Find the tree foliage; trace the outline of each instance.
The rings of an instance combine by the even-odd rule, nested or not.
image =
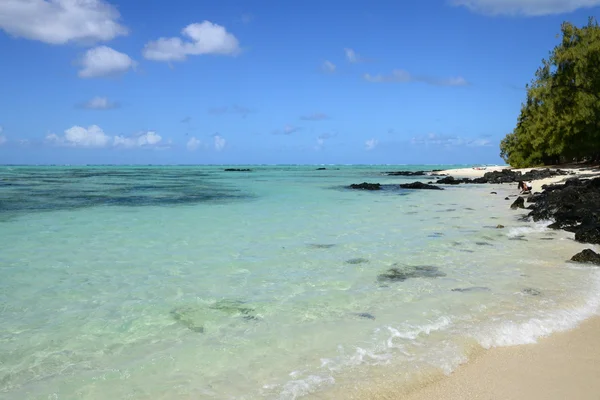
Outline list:
[[[513,167],[525,167],[586,159],[600,161],[600,27],[594,18],[590,18],[587,25],[579,28],[567,22],[561,25],[562,40],[550,53],[548,60],[544,59],[533,80],[527,87],[527,98],[521,109],[516,126],[500,143],[501,157]]]

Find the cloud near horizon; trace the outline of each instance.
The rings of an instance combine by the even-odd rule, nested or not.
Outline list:
[[[404,70],[393,70],[391,74],[383,75],[382,74],[376,75],[372,75],[367,73],[363,75],[364,80],[373,83],[409,83],[414,82],[423,83],[436,86],[465,86],[470,85],[468,81],[462,77],[444,78],[443,79],[424,76],[416,76]]]
[[[117,8],[103,0],[87,0],[83,1],[65,0],[0,0],[0,28],[10,35],[54,45],[62,45],[72,42],[92,44],[103,41],[108,41],[120,36],[128,35],[128,29],[119,23],[120,15]]]
[[[537,16],[552,15],[572,12],[578,9],[594,7],[600,5],[600,0],[450,0],[450,4],[455,6],[464,7],[473,12],[493,16],[497,15],[528,16]]]
[[[186,144],[186,146],[187,150],[192,151],[194,151],[199,148],[202,144],[201,140],[200,140],[195,137],[191,137]]]
[[[482,147],[492,146],[493,144],[489,138],[485,136],[481,136],[477,138],[470,138],[451,135],[438,134],[434,133],[430,133],[426,135],[416,136],[411,139],[410,143],[414,145],[432,145],[448,147],[455,146]]]
[[[210,54],[235,56],[241,51],[238,40],[234,35],[230,33],[222,26],[206,20],[200,23],[194,23],[187,26],[181,31],[181,35],[189,40],[185,41],[178,37],[174,37],[168,38],[162,37],[155,41],[151,41],[146,44],[143,50],[143,56],[147,59],[155,61],[171,62],[172,61],[185,61],[189,55],[206,55]]]
[[[78,73],[79,77],[84,78],[88,78],[107,77],[119,75],[126,73],[130,69],[134,69],[138,64],[127,55],[119,52],[107,46],[100,46],[88,50],[83,57],[80,62],[82,68]]]
[[[162,143],[162,137],[153,131],[144,131],[132,136],[126,136],[120,135],[112,136],[108,135],[97,125],[92,125],[87,128],[79,126],[74,126],[66,130],[63,135],[51,134],[46,135],[45,141],[49,144],[63,147],[84,148],[105,148],[109,147],[130,149],[137,148],[152,148],[165,147]]]

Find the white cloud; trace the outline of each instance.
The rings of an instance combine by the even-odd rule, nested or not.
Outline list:
[[[195,151],[202,143],[200,140],[194,137],[191,137],[188,141],[186,145],[187,149],[190,151]]]
[[[219,135],[215,135],[214,138],[214,146],[215,150],[220,151],[225,147],[226,143],[226,139],[222,137]]]
[[[273,134],[277,135],[281,134],[285,135],[289,135],[298,131],[302,128],[298,127],[296,127],[291,125],[287,125],[282,129],[280,129],[273,131]]]
[[[600,0],[450,0],[450,3],[456,6],[463,6],[474,12],[489,15],[514,15],[537,16],[566,13],[574,11],[581,8],[590,8],[600,5]]]
[[[113,141],[113,146],[116,147],[131,149],[132,148],[141,148],[156,147],[161,143],[162,137],[153,131],[145,131],[137,134],[133,136],[128,137],[124,136],[114,136]]]
[[[373,138],[371,139],[366,141],[365,144],[365,149],[368,151],[373,150],[378,144],[378,140]]]
[[[79,77],[86,78],[90,78],[117,75],[127,72],[131,68],[135,68],[137,63],[127,55],[119,52],[107,46],[101,46],[88,50],[81,61],[82,69],[78,72]]]
[[[310,114],[308,115],[304,115],[299,118],[302,120],[313,121],[324,120],[329,119],[329,116],[323,113],[321,113],[317,112],[317,113]]]
[[[45,137],[47,142],[57,145],[73,147],[96,148],[106,147],[110,142],[110,136],[106,135],[100,127],[96,125],[93,125],[87,128],[79,126],[74,126],[66,130],[63,136],[60,136],[56,134],[49,134]]]
[[[345,48],[344,50],[346,57],[347,60],[351,63],[357,63],[359,62],[361,58],[360,57],[353,49],[349,48]]]
[[[93,125],[87,128],[79,126],[74,126],[64,131],[64,135],[50,134],[46,135],[46,141],[47,143],[59,146],[85,148],[103,148],[110,147],[131,149],[134,148],[151,148],[168,147],[168,142],[166,146],[162,144],[162,137],[153,131],[144,131],[129,137],[120,135],[114,136],[107,135],[98,125]]]
[[[327,60],[322,64],[322,67],[321,67],[324,72],[330,73],[334,73],[336,70],[336,65],[331,62]]]
[[[324,146],[325,142],[325,139],[321,137],[318,137],[317,140],[317,145],[313,148],[317,151],[321,151]]]
[[[226,114],[240,114],[244,118],[249,114],[255,112],[255,111],[249,108],[243,106],[235,105],[231,107],[226,106],[220,107],[215,107],[208,110],[209,114],[219,115]]]
[[[119,104],[115,102],[110,101],[105,97],[95,97],[90,100],[82,104],[82,107],[86,109],[99,110],[105,110],[118,108]]]
[[[181,31],[182,36],[189,38],[192,41],[185,41],[178,37],[166,38],[162,37],[155,41],[151,41],[146,44],[143,51],[143,55],[147,59],[158,61],[184,61],[190,55],[203,55],[207,54],[230,55],[237,55],[240,51],[239,42],[235,36],[227,32],[224,27],[209,21],[204,21],[200,23],[190,24]]]
[[[488,139],[484,137],[475,138],[461,137],[460,136],[429,133],[430,134],[413,137],[410,142],[414,145],[432,145],[449,147],[452,146],[483,147],[491,146],[492,142]]]
[[[100,41],[107,41],[119,36],[128,34],[128,29],[119,24],[120,14],[115,7],[103,0],[0,0],[0,27],[10,35],[57,45],[73,42],[94,43]]]
[[[442,79],[424,76],[415,76],[404,70],[393,70],[391,74],[380,74],[378,75],[364,74],[363,77],[366,81],[373,83],[401,83],[418,82],[438,86],[465,86],[470,84],[462,77],[455,77]]]

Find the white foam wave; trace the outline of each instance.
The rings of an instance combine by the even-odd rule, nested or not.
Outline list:
[[[311,393],[326,385],[332,385],[335,383],[335,379],[330,376],[325,376],[311,375],[303,379],[290,381],[285,384],[279,396],[279,399],[284,400],[293,400]]]
[[[536,343],[539,338],[547,336],[555,332],[560,332],[575,328],[580,322],[597,314],[600,308],[600,272],[596,272],[593,276],[593,282],[590,294],[583,305],[570,309],[566,309],[551,311],[538,311],[538,315],[522,322],[506,321],[494,326],[489,329],[483,330],[472,336],[485,348],[497,347]]]
[[[536,221],[533,225],[529,226],[517,227],[509,229],[507,233],[507,237],[516,237],[528,235],[534,233],[542,233],[548,230],[548,226],[553,222],[549,221],[543,220],[545,221]]]

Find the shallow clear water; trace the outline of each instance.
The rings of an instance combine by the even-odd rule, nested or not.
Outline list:
[[[515,187],[479,185],[449,187],[444,191],[409,191],[390,186],[377,193],[344,189],[347,185],[364,181],[391,184],[428,179],[382,176],[381,171],[432,169],[425,166],[328,166],[324,172],[313,166],[252,166],[253,172],[223,172],[224,167],[207,167],[1,167],[0,180],[0,394],[6,399],[100,399],[113,398],[146,399],[210,398],[221,399],[288,399],[324,395],[377,371],[407,378],[426,370],[452,371],[476,344],[486,347],[531,342],[541,335],[568,328],[597,311],[600,276],[595,268],[574,266],[564,261],[583,248],[568,233],[548,230],[543,225],[518,220],[523,213],[510,210],[504,196],[517,193]],[[392,281],[379,277],[392,267],[414,275]]]

